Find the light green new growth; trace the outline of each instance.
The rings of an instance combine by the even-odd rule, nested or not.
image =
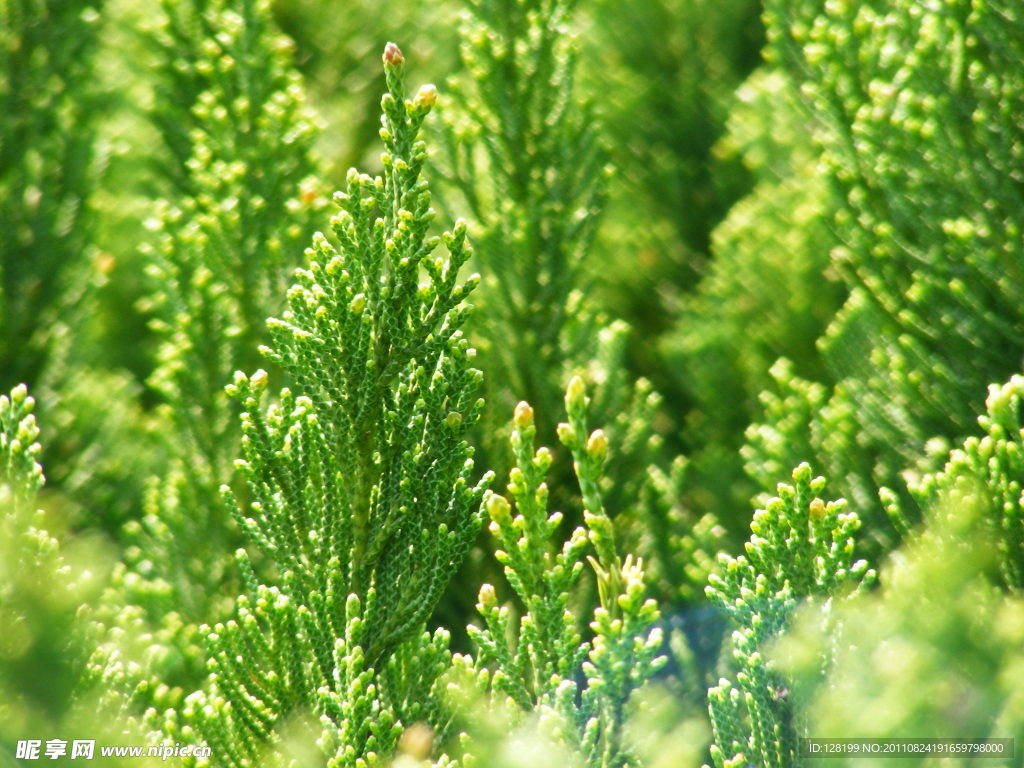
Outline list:
[[[7,395],[0,395],[0,621],[3,631],[0,659],[0,698],[4,703],[4,717],[0,718],[0,753],[14,755],[5,748],[23,737],[26,730],[67,728],[77,703],[73,695],[79,689],[81,668],[89,652],[83,601],[95,598],[96,585],[102,578],[101,569],[73,569],[65,558],[58,541],[47,529],[53,521],[38,505],[37,496],[45,481],[38,459],[40,453],[39,432],[33,412],[36,403],[23,384],[17,386]]]
[[[745,556],[720,555],[721,575],[711,575],[706,592],[710,600],[729,615],[738,628],[732,634],[733,654],[738,666],[734,682],[724,678],[709,690],[709,709],[716,742],[710,747],[716,768],[739,768],[752,764],[764,768],[796,768],[798,727],[787,681],[765,657],[769,644],[787,632],[793,612],[802,600],[818,603],[828,612],[832,600],[869,586],[876,577],[864,560],[854,561],[854,535],[860,524],[857,514],[845,512],[845,500],[825,503],[819,496],[825,485],[824,477],[813,478],[809,465],[801,464],[793,473],[794,486],[778,484],[778,497],[771,500],[765,509],[755,512]]]
[[[374,178],[350,170],[346,192],[335,195],[340,211],[331,221],[337,245],[318,233],[288,295],[288,310],[268,323],[273,342],[261,351],[294,382],[263,405],[269,374],[237,375],[229,393],[243,404],[243,459],[237,464],[248,485],[248,495],[222,492],[254,548],[277,567],[277,586],[260,585],[245,550],[237,558],[248,593],[239,598],[238,618],[207,631],[212,688],[189,701],[185,717],[230,765],[249,765],[282,738],[274,728],[290,715],[320,717],[328,765],[371,765],[392,751],[402,728],[420,719],[443,729],[440,706],[430,698],[438,673],[447,666],[447,633],[424,634],[425,623],[478,531],[485,482],[473,486],[471,451],[463,436],[477,419],[483,403],[474,396],[482,375],[470,365],[475,353],[459,331],[469,309],[459,306],[478,278],[459,283],[458,270],[471,255],[462,221],[443,237],[449,256],[434,254],[442,239],[428,233],[434,216],[427,182],[419,178],[427,156],[419,132],[437,97],[433,86],[422,86],[412,99],[406,99],[403,55],[393,43],[383,53],[388,92],[382,99],[383,176]]]
[[[812,610],[797,616],[792,629],[774,655],[792,680],[808,735],[827,735],[831,738],[900,739],[909,735],[940,737],[954,732],[971,734],[971,738],[1024,738],[1024,696],[1020,685],[1024,639],[1024,599],[997,584],[1002,533],[995,527],[990,503],[999,492],[976,476],[967,475],[946,495],[927,499],[926,524],[917,528],[881,567],[880,586],[838,606],[826,623]],[[908,764],[964,768],[980,763],[971,755],[932,756],[909,761],[906,756],[881,753],[869,761],[851,760],[846,764],[869,762],[881,768],[899,768]],[[828,669],[822,674],[822,649],[830,649]],[[985,760],[1009,767],[1020,760]],[[836,627],[843,627],[837,643]]]
[[[37,460],[42,447],[37,443],[39,432],[33,413],[35,400],[28,396],[27,388],[22,384],[13,389],[9,395],[0,396],[0,487],[5,505],[11,504],[15,513],[33,503],[36,495],[44,483],[42,469]]]
[[[746,430],[746,443],[741,450],[746,472],[755,482],[759,489],[768,490],[780,475],[789,471],[785,466],[792,455],[813,455],[822,441],[820,417],[828,402],[828,393],[826,387],[797,376],[792,361],[780,357],[768,371],[775,387],[760,392],[759,399],[762,414],[760,423],[751,424]],[[829,438],[835,440],[835,433]]]
[[[1015,375],[1002,385],[991,385],[986,403],[987,413],[977,419],[985,433],[983,437],[969,437],[961,447],[952,451],[943,470],[909,482],[910,489],[921,508],[949,514],[966,505],[977,512],[997,548],[1001,579],[1006,588],[1019,594],[1024,591],[1024,493],[1021,488],[1024,477],[1024,430],[1022,426],[1022,401],[1024,397],[1024,377]],[[883,489],[883,500],[894,519],[905,522],[896,494]]]
[[[45,718],[66,709],[69,702],[58,700],[70,694],[73,679],[67,658],[70,654],[67,632],[77,606],[67,606],[69,582],[57,541],[44,530],[44,513],[36,506],[37,496],[45,481],[38,459],[41,449],[38,442],[39,432],[33,412],[35,403],[24,385],[18,385],[7,395],[0,395],[0,614],[4,628],[3,652],[0,656],[0,691],[6,706],[36,726],[47,724]],[[17,717],[4,717],[0,723],[0,744],[13,743],[25,726]],[[22,670],[26,660],[47,664],[47,680],[27,679]]]
[[[546,447],[534,450],[536,430],[533,409],[524,401],[516,407],[511,441],[516,460],[508,486],[517,512],[502,495],[489,494],[485,506],[491,520],[490,528],[502,548],[495,553],[511,586],[525,608],[516,628],[509,607],[498,605],[495,589],[490,583],[481,587],[478,608],[485,626],[468,628],[479,650],[477,660],[457,656],[457,667],[473,670],[479,685],[505,695],[523,710],[551,714],[565,721],[560,737],[580,752],[589,766],[620,766],[636,764],[622,736],[630,694],[659,669],[666,659],[657,656],[662,640],[661,630],[654,627],[660,616],[653,600],[644,600],[643,563],[628,556],[622,561],[617,552],[612,524],[606,513],[598,484],[610,447],[602,429],[587,435],[586,414],[588,402],[581,378],[571,380],[565,399],[569,421],[558,426],[559,437],[572,454],[584,501],[585,528],[577,528],[556,554],[550,551],[563,518],[561,512],[548,513],[548,489],[545,479],[554,459]],[[569,602],[583,570],[583,552],[590,543],[596,554],[587,556],[597,577],[600,599],[590,625],[596,636],[589,642],[581,641]],[[587,682],[581,692],[577,683],[581,670]]]

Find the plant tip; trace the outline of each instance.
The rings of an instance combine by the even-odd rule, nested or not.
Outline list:
[[[531,406],[526,401],[522,401],[515,407],[514,418],[514,423],[517,429],[524,429],[533,425],[534,421],[534,412]]]
[[[384,50],[382,58],[386,69],[393,72],[404,64],[404,57],[399,47],[394,42],[388,42]]]
[[[421,86],[414,98],[414,105],[422,110],[427,111],[431,109],[436,103],[438,94],[437,89],[433,84],[426,84]]]

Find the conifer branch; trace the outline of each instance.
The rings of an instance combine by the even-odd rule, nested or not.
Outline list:
[[[238,765],[248,765],[281,738],[274,728],[287,716],[308,711],[320,719],[329,765],[355,766],[394,749],[405,717],[427,717],[432,727],[444,728],[442,707],[429,699],[447,662],[447,634],[426,635],[425,623],[480,527],[479,507],[489,476],[473,486],[471,452],[464,435],[477,419],[483,403],[473,395],[482,375],[470,365],[475,354],[460,330],[469,308],[459,305],[478,280],[458,281],[458,271],[471,255],[462,221],[441,237],[431,235],[430,185],[421,176],[427,149],[418,134],[436,99],[433,86],[422,86],[413,98],[405,98],[405,59],[396,45],[388,44],[383,57],[388,89],[382,100],[383,177],[350,171],[346,190],[334,196],[340,210],[331,221],[335,242],[316,233],[305,268],[297,270],[285,313],[268,321],[271,343],[260,350],[295,382],[266,400],[270,377],[263,369],[250,376],[238,372],[228,393],[242,404],[243,459],[236,463],[248,486],[251,502],[224,486],[222,494],[254,549],[275,564],[281,577],[277,586],[260,585],[244,550],[237,555],[250,595],[240,600],[238,618],[205,630],[210,651],[211,691],[196,695],[189,718],[200,733],[225,745]],[[443,239],[449,255],[434,255]]]
[[[751,763],[768,768],[793,768],[798,765],[796,711],[789,695],[790,686],[766,656],[769,643],[788,632],[793,612],[801,602],[812,602],[828,612],[832,601],[868,587],[876,580],[865,559],[854,561],[854,534],[861,524],[856,514],[846,512],[844,499],[825,503],[819,496],[825,485],[824,477],[813,478],[809,465],[803,464],[793,471],[793,485],[778,484],[778,497],[771,499],[765,509],[755,512],[745,556],[719,555],[722,575],[712,574],[706,592],[711,601],[730,616],[737,629],[732,633],[733,654],[739,667],[734,681],[724,678],[708,691],[709,711],[716,739],[711,749],[716,768],[737,768]]]
[[[521,709],[565,724],[557,729],[563,742],[582,756],[588,766],[607,768],[636,764],[623,732],[631,696],[666,660],[658,655],[662,641],[657,605],[645,596],[643,563],[631,555],[622,560],[618,555],[613,526],[604,509],[599,482],[609,446],[602,430],[595,430],[586,441],[588,400],[582,379],[573,378],[564,397],[569,420],[559,426],[559,437],[575,459],[576,474],[583,489],[585,527],[576,528],[569,538],[551,552],[562,521],[562,512],[548,513],[548,487],[545,481],[554,457],[546,447],[535,448],[536,429],[533,408],[523,401],[516,407],[511,442],[516,461],[508,487],[516,508],[503,496],[489,493],[485,506],[491,520],[490,529],[501,547],[494,554],[504,568],[505,577],[526,610],[515,626],[510,606],[499,606],[495,587],[485,583],[480,591],[477,608],[485,626],[468,628],[478,650],[478,658],[455,657],[456,668],[476,679],[478,686],[503,695]],[[578,590],[588,543],[597,553],[587,557],[596,572],[602,601],[592,615],[593,641],[582,641],[569,605],[572,594]],[[575,680],[582,673],[587,683],[581,688]]]

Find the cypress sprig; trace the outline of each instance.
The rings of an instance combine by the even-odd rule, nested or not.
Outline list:
[[[260,350],[295,383],[267,398],[270,377],[263,369],[250,376],[238,372],[228,392],[242,404],[243,459],[236,463],[249,489],[246,497],[224,486],[222,494],[254,549],[275,565],[280,577],[276,586],[261,585],[244,550],[237,558],[255,610],[207,630],[213,686],[191,706],[198,732],[227,744],[237,764],[246,766],[279,741],[275,726],[288,714],[306,711],[320,719],[328,765],[363,766],[391,752],[407,718],[425,718],[431,727],[444,729],[444,716],[434,694],[437,677],[447,665],[447,634],[425,634],[426,621],[480,528],[480,504],[489,476],[473,485],[471,451],[464,438],[483,405],[474,395],[482,375],[470,365],[475,354],[459,330],[469,309],[459,304],[478,282],[475,276],[461,283],[457,272],[470,256],[462,221],[440,238],[429,233],[433,217],[428,183],[420,177],[427,153],[419,132],[437,97],[432,85],[406,99],[404,55],[393,43],[383,53],[388,89],[382,100],[383,176],[374,178],[351,170],[346,190],[334,196],[340,210],[331,221],[335,242],[318,233],[287,297],[287,310],[268,322],[272,343]],[[449,255],[435,255],[443,239]]]
[[[210,495],[228,478],[238,419],[223,393],[233,370],[256,364],[256,347],[266,339],[265,319],[279,308],[297,249],[308,240],[322,206],[313,175],[317,167],[311,146],[318,132],[315,120],[304,106],[300,80],[289,59],[289,42],[276,30],[267,0],[223,0],[212,4],[181,0],[164,0],[165,30],[158,36],[170,61],[160,74],[176,88],[160,105],[189,102],[189,110],[173,122],[190,124],[188,155],[181,159],[185,194],[165,200],[152,224],[158,244],[146,248],[153,288],[154,326],[164,343],[151,383],[165,398],[185,441],[176,452],[195,466],[192,484],[211,488]],[[206,37],[182,39],[169,34],[191,15],[199,16]],[[208,74],[192,84],[205,86],[194,94],[179,78],[189,69]],[[164,139],[173,146],[172,129],[161,122],[159,107],[152,116],[164,129]]]
[[[486,367],[492,371],[489,400],[511,409],[520,398],[539,408],[540,436],[552,440],[553,423],[542,421],[558,411],[564,381],[598,357],[597,348],[617,345],[609,333],[598,333],[607,323],[581,297],[592,278],[583,270],[601,213],[607,160],[590,106],[580,101],[574,91],[578,46],[568,27],[576,3],[563,0],[485,2],[468,0],[460,29],[460,53],[467,75],[451,89],[455,109],[446,111],[444,178],[455,199],[467,205],[474,222],[474,235],[484,280],[478,319]],[[495,417],[486,431],[496,439],[487,446],[493,465],[499,467],[506,435],[502,418]]]
[[[480,688],[502,694],[523,712],[534,712],[591,766],[609,767],[635,764],[623,733],[631,694],[659,669],[665,659],[658,656],[662,640],[656,603],[646,598],[642,563],[630,556],[619,558],[613,526],[605,511],[600,488],[601,472],[609,452],[609,442],[602,429],[587,433],[587,395],[581,378],[573,377],[564,399],[569,421],[558,426],[559,437],[572,454],[585,505],[584,521],[560,547],[554,546],[562,520],[562,512],[548,513],[549,490],[545,480],[552,466],[553,453],[545,447],[535,448],[536,429],[533,408],[523,401],[515,410],[511,442],[516,461],[507,486],[515,507],[503,495],[489,494],[485,506],[491,520],[490,529],[501,547],[495,551],[509,584],[526,609],[516,624],[509,606],[499,605],[495,588],[487,583],[481,588],[477,607],[483,619],[483,627],[469,626],[469,634],[478,647],[478,658],[456,657],[457,667],[472,674]],[[569,605],[584,569],[584,559],[589,560],[598,579],[601,602],[592,615],[593,641],[582,641]],[[585,675],[586,685],[580,690],[576,679]],[[589,544],[596,555],[583,555]]]
[[[486,628],[469,627],[469,635],[479,647],[479,659],[486,664],[498,664],[491,679],[493,688],[505,694],[526,710],[539,703],[552,701],[561,682],[572,679],[587,650],[576,628],[576,620],[568,608],[570,591],[582,575],[586,532],[578,527],[556,554],[548,551],[562,521],[561,512],[548,513],[548,487],[544,481],[554,459],[550,450],[544,447],[534,450],[536,431],[533,408],[523,401],[516,408],[511,442],[517,465],[511,472],[508,489],[514,501],[516,514],[506,498],[498,494],[489,494],[486,504],[492,533],[502,548],[494,551],[510,584],[525,604],[525,614],[520,624],[516,647],[507,644],[512,618],[509,607],[499,607],[494,587],[486,583],[480,590],[478,607]]]
[[[0,742],[5,756],[14,754],[14,744],[29,730],[100,729],[94,703],[82,683],[82,671],[94,646],[96,632],[90,624],[90,604],[97,600],[106,575],[103,558],[79,538],[72,549],[54,535],[54,527],[61,524],[59,507],[43,510],[40,495],[45,483],[40,457],[39,429],[34,413],[36,402],[23,384],[0,396],[0,614],[3,618],[4,653],[0,654],[0,691],[7,713],[0,723]]]
[[[162,66],[156,71],[162,97],[150,112],[169,147],[188,151],[168,173],[174,185],[149,222],[154,241],[144,246],[150,283],[151,326],[161,341],[156,366],[148,382],[162,399],[164,464],[160,476],[149,478],[141,513],[120,531],[128,555],[116,574],[110,602],[100,617],[113,631],[110,663],[100,673],[110,689],[126,688],[135,709],[175,705],[206,677],[198,626],[226,618],[239,585],[232,583],[232,552],[243,542],[219,496],[221,484],[231,481],[240,432],[237,409],[224,390],[236,368],[255,366],[258,344],[267,339],[265,318],[278,309],[299,251],[313,231],[313,219],[326,203],[316,192],[312,144],[317,134],[316,122],[304,105],[300,80],[290,60],[290,47],[275,26],[267,0],[163,0],[163,24],[153,38]],[[154,630],[159,653],[145,653],[141,671],[123,660],[121,637],[137,635],[140,626]],[[168,686],[175,690],[172,700],[153,700],[152,695]],[[187,145],[177,145],[180,127],[187,126]]]
[[[162,54],[169,59],[161,73],[168,96],[152,114],[169,145],[175,145],[173,128],[161,121],[167,104],[188,104],[190,155],[182,160],[184,195],[162,201],[151,225],[157,242],[145,248],[152,285],[153,328],[161,338],[160,358],[149,384],[161,394],[175,431],[165,446],[173,459],[169,472],[151,485],[143,519],[127,531],[133,542],[150,551],[164,550],[156,569],[172,585],[178,604],[171,607],[196,623],[209,618],[208,609],[223,583],[225,562],[239,541],[220,505],[219,485],[230,480],[239,430],[236,408],[223,391],[235,369],[255,363],[257,345],[266,339],[265,318],[278,308],[292,264],[291,257],[313,232],[313,219],[322,206],[312,176],[316,166],[311,147],[317,132],[313,117],[305,110],[298,76],[288,59],[288,43],[277,31],[265,0],[227,0],[211,4],[180,0],[164,0],[165,28],[157,36]],[[195,15],[208,38],[171,33]],[[198,550],[206,552],[200,568],[180,567]],[[202,72],[208,76],[183,80],[183,71]]]
[[[996,544],[1000,577],[1004,588],[1017,593],[1024,591],[1024,495],[1021,488],[1024,475],[1024,429],[1022,425],[1022,403],[1024,399],[1024,377],[1015,375],[1002,385],[990,385],[985,414],[977,418],[984,435],[967,437],[962,446],[952,450],[942,471],[911,480],[908,486],[921,508],[948,515],[964,506],[977,510],[983,526]],[[890,514],[910,536],[912,532],[896,494],[884,488],[882,498]]]
[[[471,329],[479,338],[487,401],[496,407],[487,409],[476,439],[488,467],[506,471],[508,426],[502,416],[522,400],[535,406],[537,435],[543,445],[554,441],[566,381],[578,376],[590,389],[590,412],[616,446],[600,482],[603,502],[624,541],[644,552],[673,596],[692,597],[707,578],[703,570],[692,580],[667,557],[688,550],[695,562],[709,561],[681,540],[694,528],[692,515],[678,500],[684,465],[679,460],[671,469],[655,426],[664,410],[661,396],[647,380],[636,380],[628,368],[631,329],[624,322],[613,320],[590,298],[597,279],[594,243],[602,217],[611,170],[594,102],[580,94],[577,84],[580,43],[573,29],[579,4],[574,0],[465,0],[460,29],[460,54],[466,71],[452,83],[450,103],[445,104],[442,164],[446,204],[463,203],[472,215],[471,232],[483,281]],[[563,537],[580,521],[573,511],[581,508],[568,455],[556,453],[551,471],[552,503],[566,514]],[[664,532],[659,543],[645,532],[654,528]],[[715,521],[706,519],[699,526],[710,533]]]
[[[809,465],[801,464],[793,473],[794,485],[778,484],[778,496],[754,514],[745,556],[719,555],[721,575],[712,574],[706,592],[711,601],[730,616],[737,628],[732,635],[733,653],[738,668],[734,681],[723,678],[709,690],[709,710],[716,740],[711,749],[716,768],[754,764],[768,768],[792,768],[798,764],[796,712],[788,694],[789,684],[766,658],[768,643],[787,633],[793,612],[801,602],[812,601],[827,609],[831,601],[869,587],[876,577],[865,560],[854,560],[854,535],[861,524],[856,514],[846,512],[844,499],[826,503],[819,497],[825,485],[824,477],[813,478]]]
[[[6,498],[18,508],[34,498],[44,483],[43,471],[38,459],[41,448],[38,442],[39,430],[33,413],[35,401],[28,393],[27,387],[23,384],[17,386],[7,395],[0,396],[0,482]]]

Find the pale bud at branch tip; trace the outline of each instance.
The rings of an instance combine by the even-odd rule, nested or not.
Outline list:
[[[578,376],[574,376],[570,381],[567,389],[566,400],[567,410],[573,412],[578,410],[585,406],[585,386],[583,380]]]
[[[508,501],[499,494],[493,493],[488,496],[486,503],[486,509],[489,516],[494,521],[499,523],[507,520],[510,516],[511,509]]]
[[[534,412],[531,406],[526,401],[522,401],[515,407],[514,418],[514,423],[517,429],[524,429],[533,425],[534,421]]]
[[[436,104],[438,93],[436,87],[431,84],[427,84],[420,87],[414,99],[414,105],[423,110],[429,110]]]
[[[824,502],[819,498],[814,498],[809,505],[809,512],[812,519],[820,519],[824,517],[826,511]]]
[[[478,599],[481,605],[487,607],[492,606],[496,604],[496,595],[493,585],[486,583],[481,586]]]
[[[392,72],[404,64],[404,57],[399,47],[394,42],[388,42],[384,50],[382,58],[386,69]]]
[[[571,449],[578,445],[578,437],[576,431],[570,424],[563,422],[558,425],[556,430],[558,437],[562,444]]]

